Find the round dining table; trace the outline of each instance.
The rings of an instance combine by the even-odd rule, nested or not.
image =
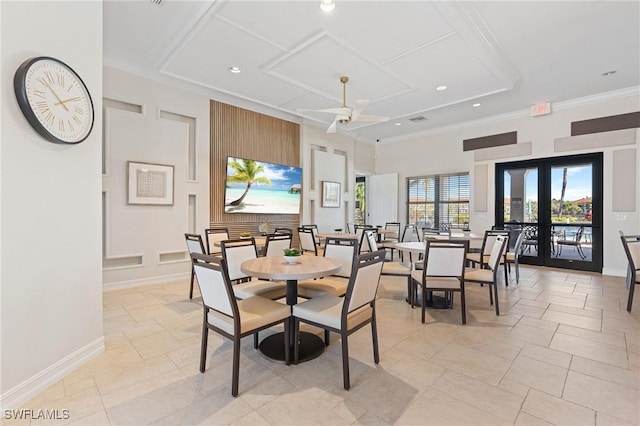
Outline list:
[[[321,256],[301,255],[296,263],[289,263],[281,256],[269,257],[260,257],[248,260],[241,264],[241,271],[248,275],[263,279],[286,280],[286,303],[290,306],[297,304],[297,284],[299,280],[318,278],[334,274],[341,269],[341,264],[334,259]],[[285,358],[283,339],[288,338],[291,358],[293,360],[293,344],[296,337],[292,326],[290,329],[290,336],[285,336],[283,332],[273,334],[262,340],[259,346],[260,352],[265,356],[271,359],[284,362]],[[308,361],[320,355],[324,349],[324,342],[319,336],[306,332],[299,332],[299,362]]]

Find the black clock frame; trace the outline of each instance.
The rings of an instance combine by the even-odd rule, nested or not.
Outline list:
[[[17,101],[22,112],[28,122],[37,133],[49,142],[60,144],[78,144],[86,140],[91,133],[94,125],[95,114],[93,102],[89,91],[86,85],[82,79],[72,68],[62,61],[56,58],[45,56],[40,56],[28,59],[19,66],[14,76],[14,88]],[[72,142],[60,139],[48,131],[40,122],[30,106],[27,96],[26,89],[26,76],[28,71],[33,64],[43,60],[50,60],[59,63],[71,72],[83,86],[87,94],[91,108],[91,125],[86,135],[80,140]]]

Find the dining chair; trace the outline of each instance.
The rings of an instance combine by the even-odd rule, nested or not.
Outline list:
[[[307,252],[316,256],[318,255],[318,247],[316,244],[316,238],[313,228],[298,227],[298,233],[300,244],[301,249],[303,253]]]
[[[410,265],[397,261],[385,261],[382,268],[381,275],[406,277],[407,281],[407,293],[412,307],[414,306],[412,289],[411,286],[411,269]],[[379,250],[376,239],[375,232],[370,230],[366,232],[370,253],[371,252],[375,252]]]
[[[510,231],[493,229],[485,231],[480,251],[467,254],[467,261],[470,262],[473,268],[477,264],[479,268],[487,268],[490,256],[497,236],[502,236],[509,237]],[[505,274],[505,285],[508,286],[508,276],[506,267],[507,263],[506,257],[506,253],[503,253],[503,259],[501,259],[502,264],[505,265],[504,276]]]
[[[243,299],[255,296],[260,296],[275,300],[282,298],[286,296],[286,286],[284,282],[259,280],[257,278],[248,276],[241,271],[241,265],[244,261],[257,258],[258,254],[255,243],[255,239],[252,237],[248,239],[240,239],[223,241],[220,243],[222,248],[222,256],[226,261],[229,278],[233,285],[233,290],[236,298]]]
[[[634,293],[635,285],[640,284],[640,235],[621,235],[621,239],[628,261],[629,279],[628,283],[629,287],[629,292],[627,306],[627,311],[631,312]]]
[[[567,239],[566,235],[560,238],[556,241],[557,251],[556,255],[557,257],[561,256],[563,246],[573,246],[580,257],[583,261],[587,257],[582,248],[581,243],[582,238],[584,230],[584,226],[580,226],[573,236],[573,237]]]
[[[421,241],[421,239],[415,224],[406,224],[403,230],[401,239],[399,240],[402,242]],[[398,250],[402,261],[404,261],[404,254],[402,250]]]
[[[311,229],[314,231],[315,241],[318,246],[322,245],[321,244],[321,242],[320,238],[317,237],[317,233],[319,232],[317,224],[307,224],[305,225],[301,225],[302,228]]]
[[[385,229],[386,233],[382,234],[381,239],[380,237],[378,247],[390,252],[391,261],[393,261],[395,248],[395,243],[399,242],[401,225],[399,222],[385,222]]]
[[[274,234],[287,234],[292,235],[293,233],[292,229],[291,228],[283,227],[276,227],[274,230]]]
[[[287,249],[291,247],[292,237],[292,233],[277,233],[273,234],[268,234],[266,239],[265,248],[265,253],[264,251],[266,257],[275,257],[284,255],[284,249]]]
[[[368,225],[355,225],[354,228],[354,232],[358,241],[359,245],[358,251],[360,252],[364,250],[365,251],[366,251],[366,247],[367,246],[363,247],[362,242],[365,240],[364,231],[370,229],[374,229],[372,226]]]
[[[327,294],[338,296],[343,296],[346,292],[354,258],[357,254],[358,242],[356,239],[331,237],[325,240],[324,256],[335,260],[341,265],[341,269],[333,275],[314,280],[306,280],[298,282],[298,296],[309,299]]]
[[[375,365],[379,363],[379,357],[375,302],[380,276],[385,255],[384,250],[363,254],[356,256],[352,265],[350,276],[345,297],[340,297],[328,294],[292,306],[292,315],[294,335],[298,335],[300,321],[325,329],[325,338],[332,331],[341,335],[342,347],[343,383],[345,391],[350,389],[348,337],[355,332],[368,324],[371,325],[373,352]],[[297,363],[299,355],[299,339],[295,338],[294,343],[294,363]]]
[[[202,238],[199,234],[185,233],[186,242],[189,254],[195,253],[200,254],[206,254]],[[193,297],[193,292],[195,275],[195,271],[193,267],[193,262],[192,262],[189,297],[191,300]]]
[[[424,255],[424,265],[422,271],[414,271],[410,274],[413,288],[420,286],[422,298],[421,304],[422,308],[421,321],[425,324],[425,311],[427,303],[427,292],[438,291],[445,291],[445,298],[452,303],[446,306],[452,306],[454,292],[460,292],[462,324],[466,324],[466,308],[464,280],[466,255],[469,247],[469,240],[445,241],[427,240]]]
[[[485,268],[466,268],[464,272],[464,279],[465,283],[472,282],[480,283],[482,285],[488,283],[490,299],[490,303],[494,305],[494,294],[495,296],[495,305],[496,315],[499,315],[499,308],[497,284],[498,284],[497,273],[501,259],[504,255],[508,241],[508,237],[503,235],[497,235],[493,243],[488,261]]]
[[[221,241],[229,239],[229,233],[228,228],[225,227],[221,228],[213,228],[205,229],[206,253],[210,255],[221,255],[221,248],[219,244]]]
[[[225,259],[196,253],[191,253],[192,261],[196,273],[204,307],[200,360],[200,372],[204,374],[206,367],[208,332],[212,330],[229,339],[233,342],[232,368],[232,380],[231,393],[234,398],[238,395],[240,362],[241,340],[244,336],[252,335],[256,336],[259,331],[270,328],[276,325],[283,324],[286,336],[289,333],[291,311],[289,306],[260,296],[254,296],[238,301],[235,296],[228,273]],[[288,340],[284,338],[285,364],[290,365]],[[253,348],[257,348],[256,341]]]

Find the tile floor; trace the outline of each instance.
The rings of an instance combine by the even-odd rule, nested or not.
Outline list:
[[[625,311],[627,293],[622,279],[564,270],[522,267],[520,285],[500,286],[501,315],[497,317],[488,300],[487,289],[470,283],[467,287],[468,325],[460,325],[459,303],[454,310],[428,310],[427,324],[420,324],[420,311],[404,303],[405,280],[395,277],[381,277],[378,306],[381,361],[378,367],[373,363],[369,328],[357,332],[350,340],[352,389],[345,392],[342,387],[340,345],[336,335],[324,354],[311,362],[289,367],[265,359],[252,347],[252,338],[245,338],[241,358],[240,396],[230,397],[231,343],[210,332],[206,374],[199,373],[198,366],[202,311],[200,299],[188,300],[187,281],[104,293],[104,329],[107,351],[22,406],[28,409],[68,409],[72,425],[175,425],[182,424],[313,425],[317,424],[432,425],[640,425],[640,300],[631,314]]]

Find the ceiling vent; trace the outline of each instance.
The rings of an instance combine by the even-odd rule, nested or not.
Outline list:
[[[161,6],[164,1],[165,0],[150,0],[152,3],[158,6]]]
[[[418,116],[411,118],[408,120],[415,123],[424,121],[429,120],[426,117],[422,116]]]

